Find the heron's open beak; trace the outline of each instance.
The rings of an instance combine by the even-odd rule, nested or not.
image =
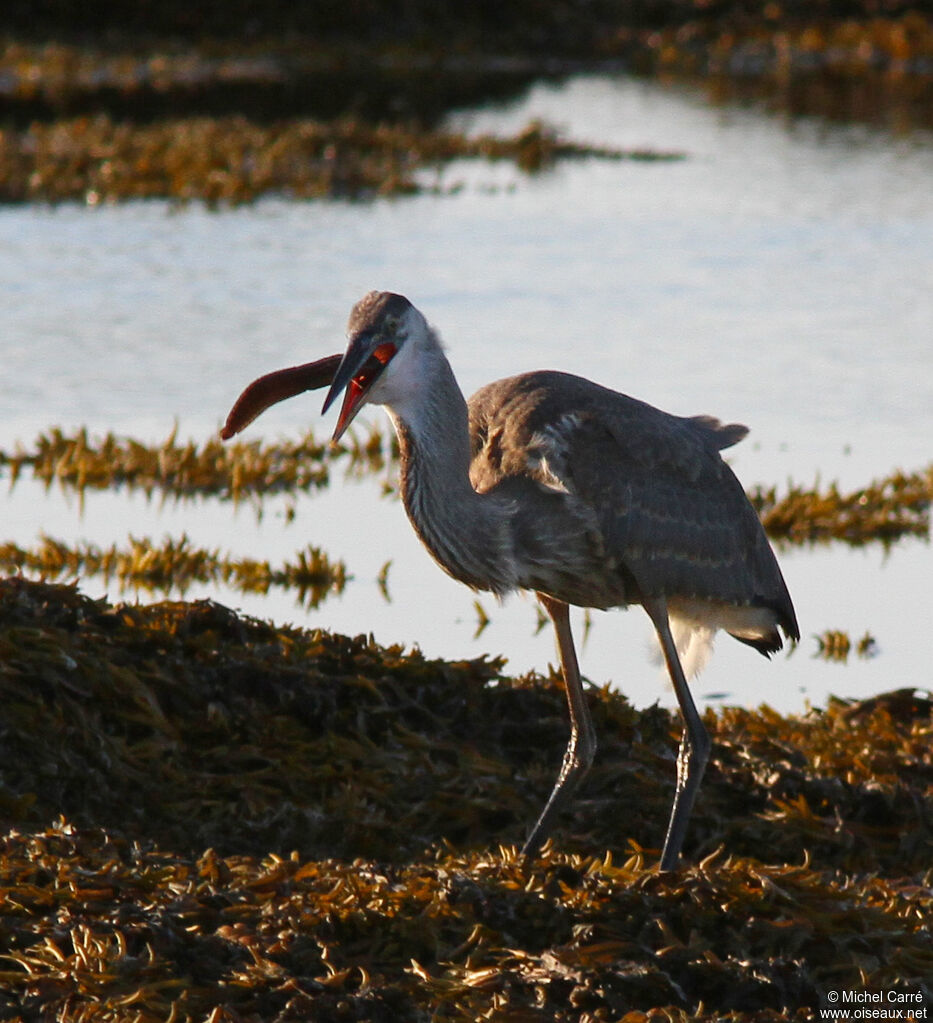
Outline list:
[[[337,370],[322,409],[322,414],[327,412],[329,408],[341,391],[346,390],[332,439],[337,442],[365,403],[368,392],[397,352],[396,344],[389,342],[379,342],[378,337],[363,333],[353,339]]]

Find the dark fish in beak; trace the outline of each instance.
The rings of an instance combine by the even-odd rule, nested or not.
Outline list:
[[[241,431],[272,405],[307,391],[323,388],[332,383],[343,358],[339,353],[309,363],[268,373],[254,381],[245,388],[233,406],[221,431],[221,439],[228,440]]]

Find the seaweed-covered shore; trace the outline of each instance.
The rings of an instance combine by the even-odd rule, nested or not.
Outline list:
[[[597,765],[544,855],[526,871],[514,851],[548,792],[566,735],[564,696],[556,678],[506,678],[491,660],[450,663],[323,632],[284,628],[245,618],[211,602],[113,606],[70,587],[11,578],[0,583],[0,822],[0,1018],[75,1020],[619,1020],[808,1019],[836,990],[899,992],[932,1003],[933,704],[927,695],[899,690],[856,705],[837,702],[799,717],[783,717],[767,709],[707,712],[715,750],[691,828],[685,869],[662,876],[655,865],[673,782],[677,721],[660,707],[637,712],[618,694],[595,688],[588,693],[601,742]]]

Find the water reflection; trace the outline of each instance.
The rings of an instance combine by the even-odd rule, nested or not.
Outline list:
[[[757,105],[773,113],[779,113],[790,119],[819,118],[845,125],[868,125],[891,132],[894,136],[906,136],[913,132],[933,130],[933,74],[896,75],[887,72],[867,71],[852,75],[825,67],[790,75],[711,77],[695,84],[712,103],[723,105],[739,103]]]

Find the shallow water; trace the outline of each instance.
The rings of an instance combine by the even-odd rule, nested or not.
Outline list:
[[[222,212],[147,203],[100,209],[19,207],[0,210],[0,290],[3,296],[0,446],[7,450],[53,424],[162,440],[178,420],[181,437],[205,438],[218,427],[241,387],[263,372],[342,349],[346,313],[360,294],[374,287],[403,291],[440,327],[465,392],[497,377],[539,366],[573,370],[680,414],[706,412],[751,426],[751,437],[727,454],[745,485],[838,479],[845,488],[930,463],[933,432],[933,148],[928,137],[897,139],[872,131],[783,122],[751,111],[709,108],[689,94],[623,79],[597,77],[535,87],[520,102],[454,118],[470,130],[512,131],[541,116],[575,138],[613,145],[683,151],[687,158],[675,163],[570,162],[532,179],[504,165],[457,164],[443,171],[441,183],[466,183],[455,197],[426,196],[367,205],[273,201]],[[296,521],[285,524],[282,503],[270,503],[260,524],[251,510],[210,502],[163,507],[123,494],[89,495],[84,509],[22,482],[4,501],[4,538],[31,545],[39,532],[109,543],[133,535],[187,534],[203,545],[280,562],[311,541],[345,562],[355,578],[344,594],[307,613],[287,595],[250,599],[209,586],[197,592],[259,615],[419,645],[433,657],[504,653],[514,673],[545,665],[553,656],[548,631],[536,636],[532,604],[516,597],[503,608],[479,595],[493,622],[476,642],[475,595],[443,576],[419,547],[397,503],[380,498],[377,485],[347,484],[298,500]],[[805,637],[798,651],[771,664],[725,638],[695,689],[703,697],[797,710],[832,693],[858,695],[931,682],[915,640],[930,628],[931,547],[911,540],[887,553],[830,547],[779,553]],[[650,660],[648,620],[637,610],[596,614],[582,654],[583,670],[595,682],[616,682],[638,705],[671,698]],[[814,635],[830,627],[877,637],[879,656],[842,666],[816,660]],[[246,436],[293,435],[319,423],[320,397],[311,395],[269,410]],[[388,559],[391,605],[374,582]],[[83,588],[97,594],[105,585],[89,578]]]

